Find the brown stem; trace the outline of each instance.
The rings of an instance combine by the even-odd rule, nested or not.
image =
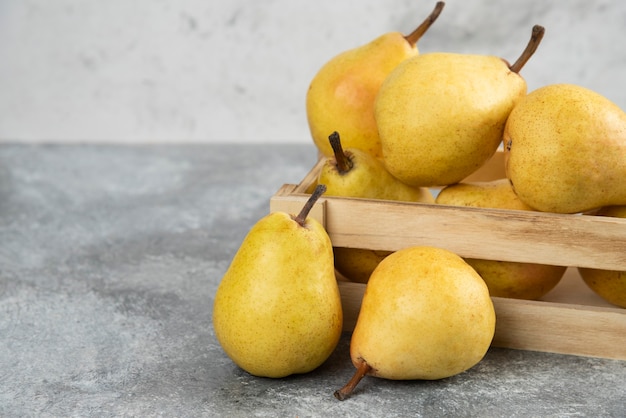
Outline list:
[[[532,29],[531,37],[526,47],[520,56],[514,64],[509,67],[512,72],[519,73],[519,72],[534,53],[538,47],[544,35],[545,31],[544,27],[539,25],[535,25]]]
[[[330,144],[333,150],[336,162],[337,168],[340,173],[344,173],[349,171],[353,166],[352,162],[343,150],[339,134],[335,130],[329,137]]]
[[[334,397],[341,401],[342,401],[348,398],[361,380],[365,376],[373,369],[364,359],[357,368],[355,373],[346,385],[340,389],[334,392]]]
[[[316,202],[326,190],[326,186],[323,184],[318,184],[298,215],[294,219],[300,226],[304,226],[307,217]]]
[[[429,16],[412,32],[404,37],[409,44],[413,47],[416,45],[419,40],[430,27],[437,19],[443,8],[445,4],[443,1],[439,1]]]

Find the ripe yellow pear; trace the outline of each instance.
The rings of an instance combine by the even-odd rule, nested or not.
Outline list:
[[[343,317],[340,296],[334,272],[332,247],[329,237],[321,224],[307,215],[314,203],[324,191],[324,185],[319,185],[297,217],[283,212],[274,212],[259,220],[247,234],[220,283],[214,299],[213,322],[216,337],[227,355],[240,367],[253,375],[276,378],[308,372],[318,367],[328,358],[337,345],[342,331]]]
[[[339,131],[348,139],[344,145],[361,149],[377,157],[381,156],[380,143],[374,115],[374,101],[379,88],[386,77],[400,62],[418,53],[417,42],[437,18],[444,6],[444,2],[438,2],[430,16],[413,32],[406,36],[398,32],[390,32],[382,35],[364,45],[346,51],[334,57],[323,65],[311,81],[306,97],[306,112],[312,139],[323,156],[333,156],[327,138],[332,131]]]
[[[561,281],[567,267],[539,264],[469,258],[464,260],[473,267],[485,281],[489,289],[491,296],[532,300],[539,299],[555,287]],[[498,179],[484,182],[465,182],[447,186],[441,190],[436,199],[436,203],[449,205],[516,210],[534,210],[518,198],[507,179]]]
[[[434,203],[434,198],[428,188],[409,186],[399,181],[388,172],[380,160],[357,148],[344,147],[345,135],[340,136],[338,132],[333,132],[327,139],[333,151],[333,156],[325,158],[325,162],[318,176],[317,183],[326,185],[326,195],[348,197]]]
[[[605,270],[579,267],[578,270],[582,278],[589,288],[607,302],[626,309],[626,271]],[[610,206],[601,208],[595,215],[598,216],[605,216],[622,218],[626,218],[626,205]]]
[[[348,397],[361,379],[366,375],[395,380],[435,380],[455,375],[471,368],[484,357],[492,341],[495,331],[495,311],[487,287],[481,277],[460,256],[443,249],[425,246],[417,246],[398,250],[384,259],[373,272],[367,284],[350,345],[350,353],[352,361],[357,370],[351,381],[335,393],[335,397],[342,400]]]
[[[375,117],[379,132],[384,163],[390,173],[402,181],[413,186],[441,186],[459,182],[484,164],[495,152],[501,141],[505,122],[513,107],[527,92],[526,82],[518,73],[535,51],[544,33],[542,26],[534,26],[530,41],[518,60],[512,65],[496,56],[439,52],[420,54],[404,61],[393,70],[380,88],[375,104]]]
[[[393,252],[391,251],[377,250],[362,248],[334,247],[335,267],[340,274],[351,282],[362,283],[366,283],[374,270],[381,261]]]
[[[605,97],[589,89],[576,85],[563,83],[543,86],[531,92],[515,106],[507,122],[504,133],[505,171],[520,199],[537,210],[558,213],[575,213],[587,211],[605,206],[626,205],[626,115],[624,111]]]
[[[342,143],[344,137],[340,137],[339,132],[334,132],[327,138],[333,150],[333,157],[327,157],[318,177],[317,183],[326,185],[326,196],[336,196],[434,203],[434,197],[427,188],[417,188],[409,186],[399,181],[389,174],[379,159],[357,148],[343,148]],[[390,251],[377,251],[369,249],[349,248],[334,248],[335,254],[335,268],[344,276],[352,281],[365,283],[378,262],[388,255]]]

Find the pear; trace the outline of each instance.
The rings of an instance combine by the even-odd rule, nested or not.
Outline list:
[[[485,281],[489,289],[491,296],[531,300],[535,300],[541,298],[556,286],[561,280],[566,270],[566,266],[557,266],[541,264],[465,258],[465,261],[473,267]],[[463,182],[448,186],[442,189],[436,199],[436,203],[448,205],[531,211],[534,210],[518,198],[507,179],[497,179],[492,181],[478,182]]]
[[[374,270],[380,262],[393,251],[377,250],[362,248],[334,247],[335,267],[337,271],[345,278],[352,282],[359,283],[366,283]]]
[[[505,171],[520,199],[537,210],[556,213],[572,213],[585,212],[605,206],[626,205],[626,113],[610,100],[596,92],[581,86],[564,83],[543,86],[531,92],[515,106],[506,124],[504,135]]]
[[[327,139],[333,151],[333,156],[326,158],[318,176],[317,183],[326,185],[326,195],[348,197],[434,203],[434,198],[428,188],[409,186],[401,182],[391,175],[380,160],[357,148],[344,147],[345,136],[341,136],[335,130]]]
[[[320,223],[307,216],[314,203],[326,188],[319,184],[299,214],[295,216],[282,212],[274,212],[259,220],[248,232],[219,285],[214,299],[213,322],[216,337],[227,355],[240,367],[252,375],[275,378],[312,371],[323,363],[335,349],[342,331],[343,317],[340,295],[334,272],[332,247],[328,234]]]
[[[436,7],[424,22],[417,27],[413,32],[406,36],[398,32],[385,33],[368,43],[343,52],[331,59],[319,69],[310,84],[306,97],[306,111],[308,123],[313,140],[322,155],[332,156],[332,151],[327,140],[328,135],[335,130],[341,132],[350,140],[343,145],[358,148],[378,157],[382,155],[374,114],[374,101],[380,87],[386,77],[400,62],[418,53],[417,42],[437,18],[444,6],[444,2],[437,2]]]
[[[626,271],[605,270],[599,269],[578,267],[578,270],[583,280],[590,289],[604,300],[619,307],[626,308]],[[599,209],[595,214],[597,216],[605,216],[622,218],[626,218],[626,205],[610,206]]]
[[[384,259],[373,272],[366,286],[360,310],[350,343],[350,354],[353,364],[357,369],[352,379],[334,394],[337,399],[343,400],[349,397],[361,379],[366,375],[395,380],[432,380],[446,378],[460,373],[476,365],[486,354],[495,333],[495,310],[486,285],[479,275],[459,256],[445,249],[426,246],[414,246],[398,250]]]
[[[389,172],[398,179],[412,186],[443,186],[461,181],[480,167],[494,154],[500,144],[506,119],[514,106],[527,92],[527,83],[518,73],[538,47],[544,33],[543,27],[536,25],[526,48],[513,65],[496,56],[439,52],[420,54],[404,61],[391,72],[380,88],[375,103],[375,119],[378,127],[384,163]]]
[[[326,196],[336,196],[434,203],[434,197],[427,188],[414,188],[399,181],[389,174],[380,160],[366,152],[357,148],[348,148],[344,150],[339,132],[333,132],[328,138],[334,156],[326,158],[323,166],[318,176],[317,183],[326,185]],[[367,249],[338,247],[334,248],[335,264],[337,271],[350,280],[356,282],[365,283],[376,265],[391,252]]]

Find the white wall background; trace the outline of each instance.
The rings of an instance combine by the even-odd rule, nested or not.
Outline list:
[[[249,1],[153,0],[1,0],[0,5],[0,141],[229,142],[310,142],[304,110],[304,96],[310,80],[324,62],[342,50],[365,43],[386,31],[410,32],[433,8],[436,0],[362,0],[358,2],[335,0],[298,1],[282,0]],[[501,0],[448,0],[441,16],[419,44],[421,51],[447,51],[495,54],[514,61],[525,45],[535,22],[546,27],[544,42],[522,72],[531,90],[548,83],[573,82],[594,89],[626,109],[626,2],[619,0]]]

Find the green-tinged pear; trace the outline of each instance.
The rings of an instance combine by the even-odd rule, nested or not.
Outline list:
[[[312,371],[323,363],[332,353],[340,338],[343,322],[342,305],[334,271],[332,246],[328,234],[319,222],[308,216],[310,209],[326,188],[319,184],[297,217],[284,212],[274,212],[259,220],[247,234],[220,283],[214,299],[213,322],[216,337],[227,355],[241,368],[254,375],[275,378]]]

